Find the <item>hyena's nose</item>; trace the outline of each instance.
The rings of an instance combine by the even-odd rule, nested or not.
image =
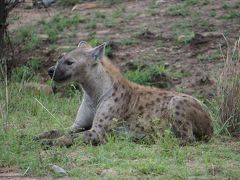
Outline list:
[[[55,68],[54,66],[53,66],[49,68],[48,71],[48,75],[52,78],[54,74]]]

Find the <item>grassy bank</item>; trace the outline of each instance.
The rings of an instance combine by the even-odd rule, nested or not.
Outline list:
[[[70,177],[94,179],[99,177],[126,178],[142,178],[153,177],[167,179],[171,179],[204,178],[202,179],[217,178],[217,179],[228,178],[237,179],[240,175],[239,169],[240,165],[240,157],[239,150],[240,142],[235,141],[227,137],[217,135],[208,143],[199,143],[189,146],[182,147],[178,145],[177,140],[169,134],[154,144],[138,144],[131,141],[126,138],[114,137],[110,137],[107,144],[95,147],[79,142],[71,148],[52,148],[48,150],[43,150],[38,143],[32,141],[32,136],[40,132],[52,129],[61,128],[71,125],[79,105],[80,99],[78,95],[68,98],[61,98],[55,95],[37,94],[31,91],[24,90],[20,84],[13,83],[8,86],[9,95],[8,114],[8,128],[3,132],[3,126],[5,119],[1,117],[0,146],[0,167],[17,167],[22,174],[28,169],[26,175],[51,176],[49,175],[58,176],[49,169],[51,164],[55,164],[65,169]],[[3,106],[5,103],[5,89],[1,88],[0,92],[1,102],[1,110],[3,116],[6,112]]]

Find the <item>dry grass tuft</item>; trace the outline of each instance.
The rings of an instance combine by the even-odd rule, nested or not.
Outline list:
[[[226,58],[224,55],[225,62],[223,70],[220,76],[220,79],[218,87],[218,94],[220,98],[220,117],[221,121],[229,134],[233,136],[239,136],[240,134],[240,37],[237,42],[235,44],[233,49],[229,48],[229,44],[228,46]]]

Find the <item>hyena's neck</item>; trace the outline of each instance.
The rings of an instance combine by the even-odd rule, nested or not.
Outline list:
[[[85,78],[84,82],[80,82],[85,94],[86,93],[89,96],[96,105],[100,103],[103,98],[109,94],[111,94],[113,89],[113,83],[111,79],[107,73],[105,72],[103,67],[101,66],[99,66],[97,70],[92,74],[90,74]]]

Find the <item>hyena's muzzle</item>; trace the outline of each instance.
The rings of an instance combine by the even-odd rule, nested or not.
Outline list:
[[[48,70],[48,75],[49,75],[52,80],[53,78],[53,77],[55,70],[55,66],[51,66]]]
[[[52,80],[58,83],[62,83],[67,81],[71,79],[72,74],[70,73],[70,69],[69,71],[66,67],[63,66],[65,65],[58,64],[54,66],[53,66],[48,69],[48,75],[50,76]]]
[[[61,84],[68,81],[70,78],[71,80],[71,73],[69,73],[67,69],[63,67],[59,66],[59,64],[58,64],[54,66],[51,66],[48,70],[48,74],[53,81],[56,82],[56,83],[54,83],[52,83],[52,89],[54,94],[57,93],[57,86],[56,84],[57,82],[57,84]]]

